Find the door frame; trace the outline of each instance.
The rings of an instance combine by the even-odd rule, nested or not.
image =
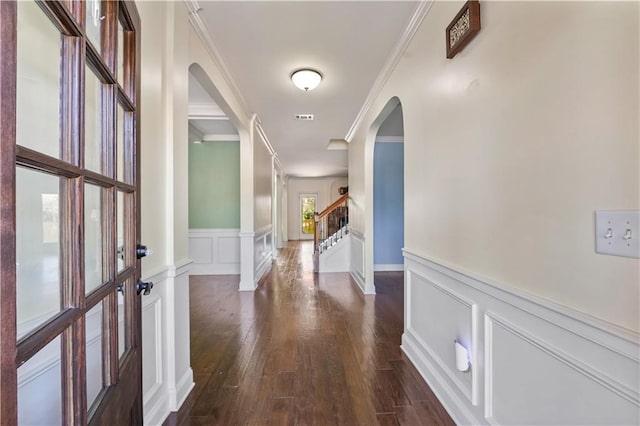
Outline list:
[[[298,199],[297,208],[298,212],[297,215],[298,219],[297,230],[298,230],[299,240],[314,240],[314,233],[306,234],[302,232],[302,223],[303,219],[302,212],[302,197],[315,197],[315,209],[316,213],[318,208],[319,194],[316,192],[299,192],[298,195]]]

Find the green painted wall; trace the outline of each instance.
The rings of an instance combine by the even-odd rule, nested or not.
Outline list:
[[[197,144],[189,143],[189,228],[240,228],[240,159],[239,142],[216,142]]]

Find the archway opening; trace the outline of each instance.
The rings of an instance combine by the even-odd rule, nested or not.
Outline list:
[[[377,133],[374,148],[373,205],[374,251],[373,255],[374,267],[374,272],[395,272],[403,270],[403,260],[402,249],[404,245],[404,137],[402,107],[399,103],[388,117],[384,120]]]
[[[213,97],[209,89],[213,85],[198,65],[194,63],[189,70],[189,149],[189,214],[189,257],[194,260],[191,275],[239,275],[241,270],[240,263],[241,192],[240,135],[236,127],[222,107]]]

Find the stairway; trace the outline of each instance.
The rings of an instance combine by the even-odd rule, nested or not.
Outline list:
[[[341,197],[320,213],[315,214],[314,258],[314,272],[348,272],[350,265],[350,240],[348,224],[348,193]]]
[[[351,238],[346,225],[321,243],[322,250],[315,251],[314,256],[314,272],[349,272],[350,264],[350,256],[351,246],[350,242]]]

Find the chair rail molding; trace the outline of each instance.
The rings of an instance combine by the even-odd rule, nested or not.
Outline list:
[[[476,274],[415,253],[405,248],[405,331],[402,338],[402,349],[411,360],[457,424],[538,424],[542,423],[571,424],[601,423],[608,424],[637,424],[640,420],[640,335],[632,332]],[[461,373],[455,367],[454,339],[470,350],[471,368],[469,373]]]

